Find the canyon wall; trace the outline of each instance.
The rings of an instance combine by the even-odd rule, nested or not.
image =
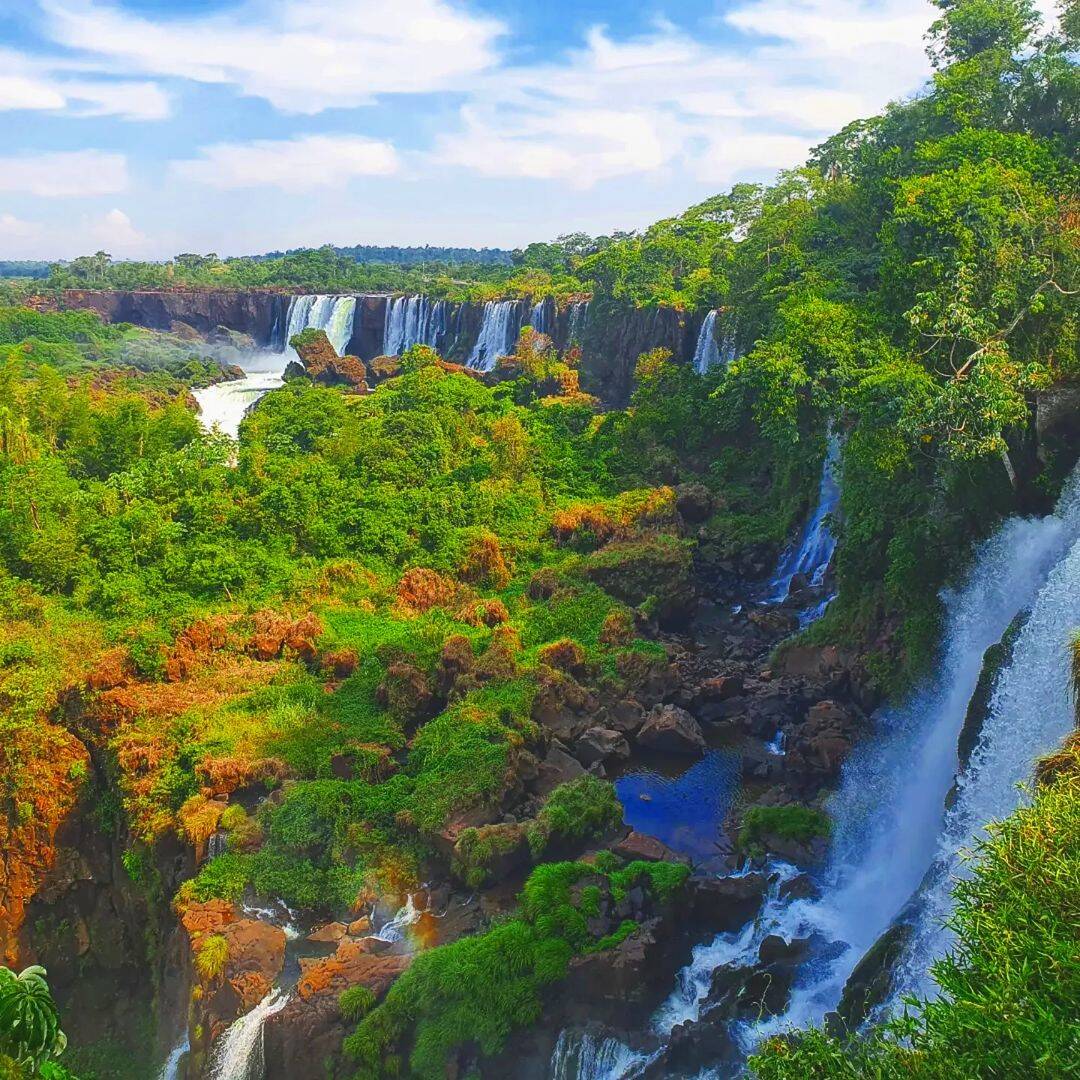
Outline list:
[[[508,330],[507,352],[522,325],[539,322],[561,350],[576,342],[581,345],[581,387],[611,406],[625,406],[631,392],[634,367],[640,354],[658,347],[668,348],[679,362],[691,362],[701,317],[666,307],[650,308],[580,302],[556,308],[550,301],[538,307],[526,300],[497,302],[511,309],[502,313]],[[125,322],[160,331],[183,331],[188,327],[205,336],[220,327],[250,335],[260,347],[281,350],[286,344],[289,309],[294,294],[270,290],[69,290],[61,296],[63,307],[96,310],[107,322]],[[436,345],[446,358],[462,364],[468,361],[485,330],[485,320],[493,317],[492,306],[477,302],[446,303]],[[384,352],[388,309],[394,298],[383,294],[357,295],[351,335],[343,351],[368,362]]]

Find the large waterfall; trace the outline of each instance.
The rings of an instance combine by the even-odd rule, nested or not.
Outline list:
[[[290,303],[285,338],[286,351],[293,336],[308,328],[323,330],[336,352],[343,355],[353,335],[356,304],[356,297],[320,294],[295,296]]]
[[[516,300],[486,301],[483,309],[481,326],[477,341],[467,362],[467,366],[477,371],[488,372],[493,370],[498,358],[509,354],[513,349],[520,328],[518,318],[520,307]]]
[[[835,838],[821,901],[793,904],[776,931],[789,938],[817,931],[851,946],[839,959],[797,986],[788,1014],[769,1025],[770,1030],[817,1021],[835,1005],[851,969],[914,896],[916,941],[906,964],[908,988],[927,989],[927,967],[949,942],[940,921],[950,908],[950,874],[957,869],[957,854],[989,819],[1010,813],[1020,797],[1015,785],[1029,775],[1034,757],[1052,748],[1071,726],[1066,648],[1071,629],[1080,621],[1080,481],[1072,478],[1054,514],[1042,519],[1010,519],[979,548],[965,584],[944,594],[946,616],[943,655],[933,678],[903,706],[885,710],[875,718],[875,731],[861,743],[844,768],[841,786],[831,804]],[[999,641],[1015,617],[1030,608],[1031,614],[999,679],[990,714],[951,812],[943,808],[958,767],[957,742],[987,649]]]
[[[260,352],[241,356],[239,363],[244,372],[243,378],[221,382],[193,391],[193,395],[199,406],[200,420],[206,430],[218,429],[233,439],[237,438],[240,424],[248,410],[265,394],[283,384],[283,374],[287,361],[287,353]]]
[[[267,1019],[283,1009],[289,1000],[288,994],[279,989],[272,989],[256,1007],[236,1020],[223,1034],[213,1056],[209,1075],[212,1080],[262,1080],[265,1072],[264,1043],[264,1026]]]
[[[435,348],[443,345],[449,329],[449,304],[443,300],[433,301],[421,294],[387,299],[382,353],[389,356],[398,356],[414,345],[421,344]]]
[[[569,310],[567,341],[568,345],[580,345],[587,325],[590,301],[579,301],[571,304]]]
[[[554,301],[549,297],[533,303],[527,322],[537,332],[551,336],[554,331],[554,320],[555,308]]]

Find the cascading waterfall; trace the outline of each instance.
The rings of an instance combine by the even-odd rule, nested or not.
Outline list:
[[[693,358],[693,365],[698,374],[703,374],[721,363],[721,352],[715,336],[718,313],[715,309],[709,311],[703,321],[698,335]]]
[[[236,1020],[223,1034],[213,1055],[209,1073],[211,1080],[262,1080],[265,1073],[264,1040],[264,1026],[267,1019],[282,1010],[290,1000],[288,994],[280,989],[272,989],[255,1008]]]
[[[285,341],[286,350],[293,336],[308,328],[323,330],[336,352],[343,355],[353,335],[356,304],[356,297],[319,294],[295,296],[291,301],[288,314]]]
[[[170,1052],[158,1075],[158,1080],[179,1080],[181,1062],[191,1049],[186,1029],[179,1042]]]
[[[409,894],[404,905],[380,928],[371,935],[381,941],[393,943],[402,940],[408,927],[416,924],[424,913],[416,907],[413,894]]]
[[[580,344],[587,324],[590,301],[580,301],[574,303],[570,306],[569,313],[567,340],[567,345]]]
[[[552,1080],[620,1080],[634,1076],[652,1060],[652,1056],[635,1051],[613,1038],[602,1038],[590,1031],[576,1031],[568,1029],[561,1032],[552,1055],[549,1073]]]
[[[528,324],[536,331],[550,336],[553,329],[553,321],[554,305],[552,299],[548,297],[536,302],[531,309],[528,319]]]
[[[836,548],[836,540],[829,525],[829,518],[836,510],[839,502],[840,490],[836,473],[841,447],[840,438],[830,431],[819,484],[818,499],[814,512],[804,524],[796,541],[782,555],[776,570],[768,585],[765,599],[767,603],[783,603],[790,595],[793,579],[798,575],[803,575],[811,587],[819,587],[823,582]],[[813,613],[820,614],[829,601],[825,601],[813,609]]]
[[[444,300],[433,301],[422,295],[396,297],[387,302],[384,329],[383,354],[390,356],[398,356],[414,345],[421,344],[435,348],[442,344],[448,330],[449,304]]]
[[[486,301],[483,309],[481,326],[477,341],[466,365],[477,371],[488,372],[494,369],[497,359],[510,353],[516,340],[519,327],[517,320],[519,306],[516,300]]]
[[[951,881],[966,871],[959,853],[985,835],[985,824],[1009,815],[1023,798],[1017,787],[1030,779],[1033,759],[1053,749],[1074,726],[1075,718],[1070,692],[1069,638],[1080,623],[1080,498],[1074,488],[1058,512],[1070,546],[1039,591],[1013,647],[1009,663],[999,674],[985,723],[968,766],[958,780],[957,797],[946,814],[933,866],[919,892],[913,933],[898,971],[897,991],[932,995],[934,987],[928,975],[928,966],[951,946],[952,934],[944,923],[952,909]]]
[[[287,353],[261,352],[240,357],[239,365],[244,371],[243,378],[221,382],[193,391],[193,395],[199,406],[201,422],[206,430],[210,431],[216,428],[233,439],[237,438],[240,424],[248,410],[265,394],[283,384],[283,374],[287,361]]]
[[[1054,514],[1041,519],[1010,519],[979,548],[965,584],[944,594],[946,621],[942,657],[934,677],[904,705],[878,714],[875,734],[864,740],[845,764],[840,787],[829,807],[834,823],[834,842],[821,900],[792,903],[776,932],[788,938],[818,932],[850,946],[835,962],[799,980],[788,1013],[748,1032],[748,1045],[771,1032],[818,1021],[836,1005],[844,983],[858,961],[914,896],[917,929],[906,965],[906,988],[927,989],[926,968],[949,942],[940,920],[950,907],[950,876],[957,868],[957,853],[989,819],[1009,813],[1017,804],[1016,784],[1028,776],[1033,758],[1053,746],[1073,723],[1068,694],[1067,641],[1080,617],[1080,471],[1069,482]],[[1031,607],[1031,615],[999,680],[982,738],[960,782],[959,797],[947,815],[943,807],[958,765],[957,742],[987,649],[1000,640],[1014,618]]]

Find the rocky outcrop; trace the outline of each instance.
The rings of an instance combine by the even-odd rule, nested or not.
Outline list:
[[[341,387],[362,392],[368,390],[366,379],[367,370],[363,362],[355,356],[349,355],[339,356],[322,330],[308,329],[292,338],[290,342],[300,359],[300,364],[291,363],[286,370],[286,379],[301,373],[320,385]]]
[[[647,716],[636,738],[639,745],[673,754],[699,755],[706,750],[706,742],[699,724],[686,710],[672,705],[655,706]]]
[[[183,332],[189,327],[207,338],[220,327],[250,335],[256,344],[265,348],[282,348],[286,317],[290,296],[284,292],[234,289],[172,289],[168,290],[68,290],[61,294],[60,302],[64,307],[89,309],[98,312],[106,322],[128,322],[154,330]]]

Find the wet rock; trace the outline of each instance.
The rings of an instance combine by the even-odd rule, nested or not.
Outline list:
[[[627,836],[616,844],[612,849],[618,855],[630,861],[664,861],[688,864],[690,860],[678,854],[654,837],[632,830]]]
[[[713,972],[709,991],[703,1006],[710,1020],[758,1018],[764,1015],[779,1015],[787,1009],[795,972],[794,967],[786,964],[767,964],[748,967],[724,965]]]
[[[764,964],[784,963],[789,964],[795,964],[801,961],[806,955],[811,943],[811,938],[799,938],[793,939],[789,942],[779,935],[767,935],[762,941],[759,947],[759,961]]]
[[[359,936],[371,932],[371,919],[367,916],[362,916],[351,922],[348,927],[348,934],[351,936]]]
[[[837,1013],[849,1030],[856,1030],[868,1016],[873,1009],[887,1000],[893,989],[895,966],[911,938],[914,929],[909,923],[896,923],[887,929],[867,952],[853,970],[844,987]]]
[[[715,930],[728,932],[741,928],[759,910],[767,885],[766,877],[760,872],[722,878],[693,877],[688,881],[689,904],[691,915],[695,922]]]
[[[331,922],[320,927],[308,934],[306,940],[310,942],[321,943],[336,943],[350,933],[350,927],[340,922]]]
[[[577,759],[587,766],[604,761],[612,757],[623,759],[629,757],[630,751],[626,738],[619,732],[599,727],[593,727],[586,731],[575,745],[574,752]]]
[[[567,752],[560,744],[553,743],[540,763],[537,771],[538,775],[532,786],[537,795],[547,795],[556,787],[565,782],[584,775],[585,770],[580,763]]]
[[[676,754],[699,755],[705,752],[706,743],[699,724],[693,716],[677,706],[665,705],[654,707],[647,716],[644,724],[637,735],[637,743],[650,748]]]
[[[805,873],[801,873],[778,886],[778,897],[783,900],[817,899],[820,895],[820,890],[810,875]]]

